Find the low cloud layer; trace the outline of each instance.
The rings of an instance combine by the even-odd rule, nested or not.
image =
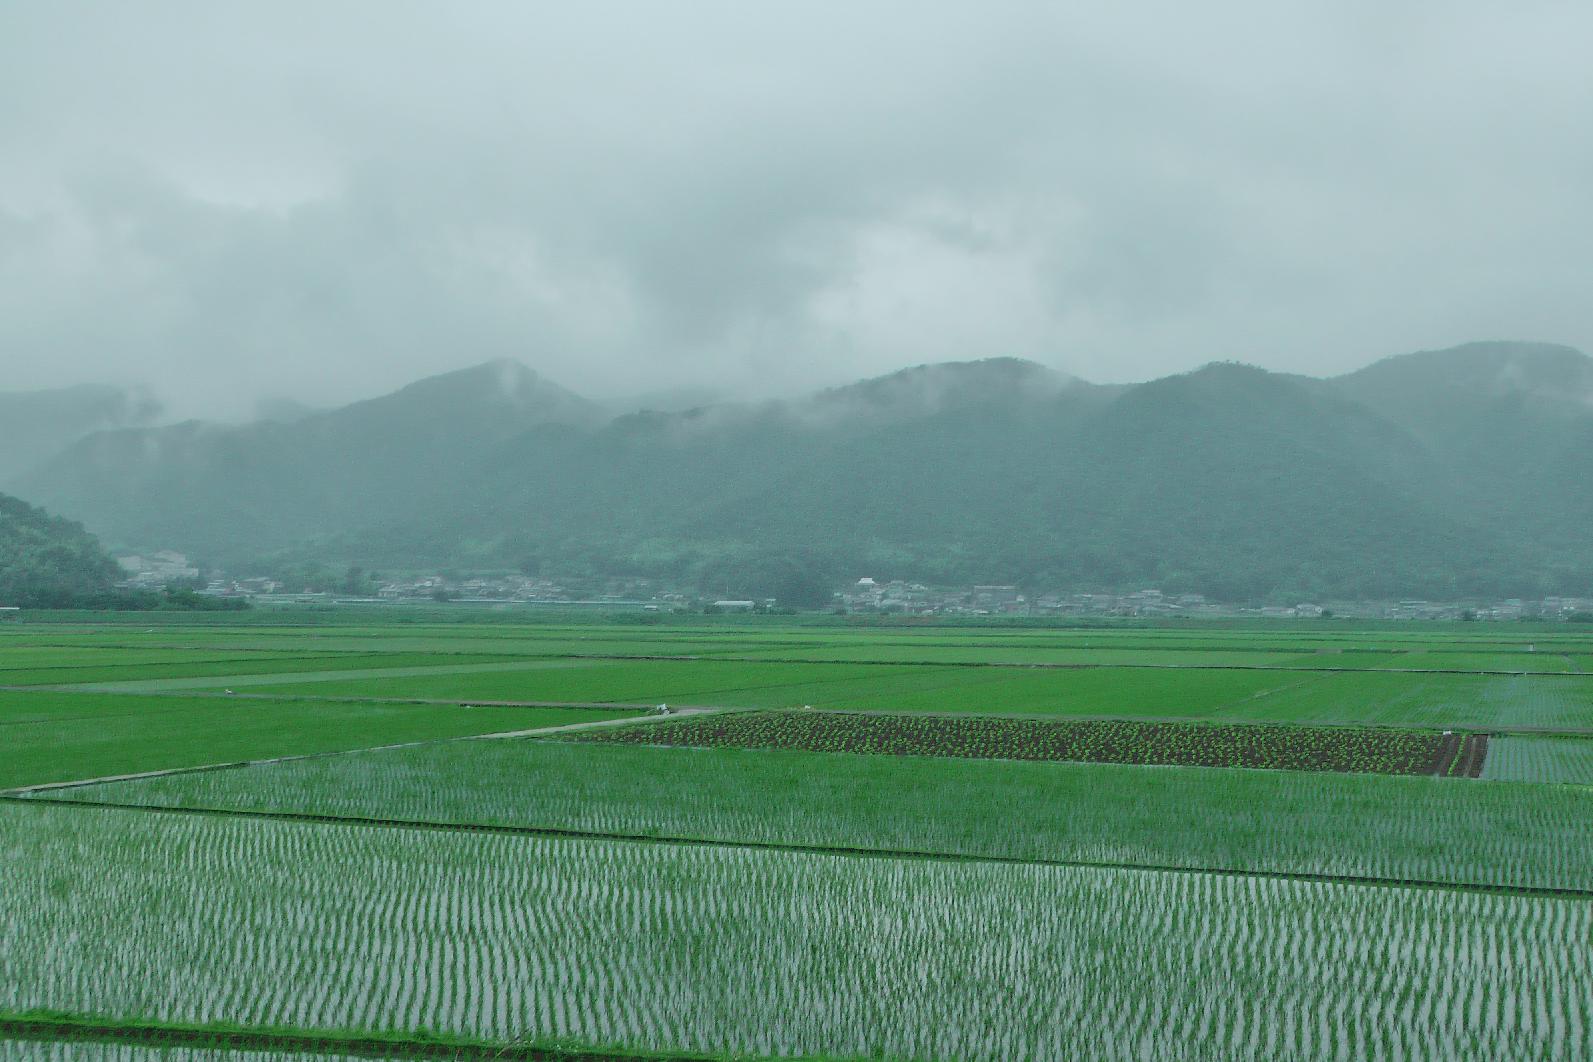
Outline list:
[[[1384,354],[1481,338],[1549,339],[1593,349],[1589,237],[1593,232],[1593,73],[1581,51],[1593,32],[1593,8],[1569,4],[1338,2],[1101,5],[945,4],[11,4],[0,13],[0,362],[7,390],[94,381],[149,383],[179,413],[237,417],[269,398],[333,403],[376,393],[428,373],[511,356],[594,398],[686,387],[756,395],[817,386],[927,361],[1016,354],[1101,382],[1142,379],[1229,357],[1318,375],[1351,369]]]

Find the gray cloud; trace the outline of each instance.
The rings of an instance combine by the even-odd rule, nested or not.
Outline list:
[[[1339,372],[1383,354],[1485,337],[1545,338],[1593,348],[1590,290],[1593,76],[1578,50],[1593,31],[1593,10],[1570,4],[1228,2],[1213,5],[783,4],[16,4],[0,17],[0,364],[10,388],[100,380],[150,383],[181,412],[242,416],[264,397],[340,402],[486,358],[513,356],[595,397],[686,385],[752,394],[815,386],[924,361],[1012,354],[1099,380],[1140,379],[1227,357],[1294,371]]]

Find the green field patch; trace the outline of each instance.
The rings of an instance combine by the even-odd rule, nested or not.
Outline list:
[[[12,631],[0,636],[0,652],[37,652],[33,664],[9,671],[11,682],[69,683],[133,692],[232,688],[306,696],[428,698],[452,700],[670,702],[753,707],[815,706],[859,710],[1362,724],[1445,728],[1582,727],[1593,725],[1593,678],[1400,674],[1379,670],[1402,662],[1479,666],[1506,658],[1544,660],[1550,641],[1527,631],[1516,642],[1497,634],[1391,632],[1350,627],[1327,632],[1205,628],[1170,631],[757,626],[461,625],[203,628],[165,625],[150,633],[119,626],[90,630],[17,627],[23,632],[101,643],[69,671],[56,671],[77,649],[20,644]],[[1260,658],[1286,666],[1349,668],[1351,673],[1111,666],[1110,661],[1215,660]],[[809,661],[783,663],[728,658],[776,653],[901,659],[897,665]],[[955,666],[956,661],[1019,664],[1024,658],[1085,661],[1103,665],[1084,669]],[[687,648],[713,659],[666,661],[601,659],[601,654],[662,655]],[[164,638],[173,649],[114,648],[107,639]],[[229,652],[241,663],[193,658]],[[274,652],[238,652],[244,644],[276,647]],[[141,654],[174,654],[157,662]]]
[[[1242,718],[1246,699],[1306,681],[1312,676],[1295,673],[1137,669],[1060,669],[921,667],[885,665],[711,661],[616,661],[588,670],[507,674],[457,671],[383,679],[368,677],[309,685],[267,684],[262,690],[378,697],[420,697],[453,699],[657,702],[727,706],[776,707],[799,705],[848,709],[1082,715],[1203,716],[1230,708]]]
[[[486,658],[451,658],[443,656],[386,657],[300,659],[295,667],[288,666],[292,661],[268,662],[258,670],[229,673],[221,666],[206,667],[206,673],[173,677],[73,683],[70,688],[95,691],[137,693],[252,687],[277,687],[290,677],[295,688],[322,683],[352,682],[357,685],[376,680],[398,678],[512,672],[595,666],[601,662],[563,658],[550,660]]]
[[[999,664],[1043,664],[1069,666],[1252,667],[1300,666],[1302,658],[1294,649],[1264,652],[1229,649],[1097,648],[1040,645],[1024,646],[969,644],[959,645],[867,644],[796,649],[773,655],[761,648],[738,649],[733,655],[750,659],[766,659],[772,656],[798,661]]]
[[[905,690],[925,690],[980,679],[966,668],[907,668],[838,664],[767,664],[726,661],[591,661],[589,667],[509,673],[445,671],[390,678],[365,677],[320,685],[327,692],[341,695],[416,697],[480,700],[556,700],[560,701],[673,702],[731,706],[809,703],[861,694],[882,685]],[[266,691],[287,692],[306,688],[293,683],[265,686]]]
[[[609,661],[578,669],[445,668],[388,677],[371,673],[340,679],[328,675],[312,684],[261,679],[261,691],[346,696],[500,700],[656,702],[749,707],[811,706],[847,710],[1166,718],[1478,729],[1593,726],[1593,677],[1404,674],[1378,671],[1326,672],[1101,667],[1078,669],[743,662],[715,661]]]
[[[1326,675],[1257,700],[1249,706],[1248,716],[1259,720],[1453,728],[1485,731],[1516,728],[1585,728],[1593,726],[1593,678],[1541,676],[1421,675],[1361,672]]]
[[[1262,1029],[1268,1058],[1583,1058],[1593,1046],[1593,971],[1577,943],[1593,938],[1593,903],[1571,900],[1135,870],[891,859],[262,821],[12,804],[0,809],[0,847],[10,859],[0,912],[9,945],[0,952],[0,1011],[53,1010],[196,1024],[221,1013],[243,1023],[305,1029],[420,1030],[482,1038],[557,1036],[642,1049],[976,1060],[1219,1058],[1251,1056]]]
[[[377,745],[587,722],[633,714],[617,710],[500,708],[462,708],[450,705],[372,704],[281,700],[0,692],[0,788],[280,756],[363,748]]]
[[[1481,777],[1488,780],[1575,784],[1593,786],[1593,739],[1557,737],[1510,736],[1490,740],[1488,756]]]
[[[1510,652],[1483,652],[1429,649],[1425,651],[1402,652],[1390,655],[1357,656],[1355,667],[1445,671],[1564,673],[1572,670],[1569,662],[1563,654],[1548,652],[1528,652],[1523,649]]]
[[[860,756],[792,751],[639,747],[558,740],[500,739],[365,752],[249,768],[106,783],[50,794],[90,802],[580,831],[599,834],[936,853],[951,855],[1415,880],[1514,887],[1593,889],[1593,791],[1442,779],[1222,769]]]
[[[0,683],[11,681],[11,674],[22,671],[160,664],[177,664],[220,660],[251,659],[247,653],[231,647],[206,648],[148,648],[89,646],[80,647],[49,645],[11,645],[0,639]],[[275,654],[291,658],[299,654]]]

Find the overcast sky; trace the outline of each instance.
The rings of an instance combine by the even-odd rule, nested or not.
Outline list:
[[[1103,382],[1150,378],[1222,358],[1325,375],[1393,353],[1483,338],[1549,339],[1593,350],[1593,5],[1352,0],[1142,4],[535,2],[457,4],[9,0],[0,15],[0,390],[102,381],[152,384],[177,412],[239,417],[263,397],[335,402],[374,394],[433,372],[509,356],[595,398],[679,386],[758,394],[826,384],[928,361],[1016,354]]]

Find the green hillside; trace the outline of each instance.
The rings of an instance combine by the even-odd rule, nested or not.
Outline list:
[[[28,607],[70,607],[104,605],[115,595],[114,584],[119,576],[118,566],[79,524],[51,515],[16,498],[0,494],[0,605]]]

